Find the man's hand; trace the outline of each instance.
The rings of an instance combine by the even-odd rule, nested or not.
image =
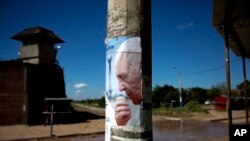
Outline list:
[[[128,103],[127,102],[126,98],[122,97],[118,97],[116,100],[115,116],[116,121],[119,126],[123,126],[128,122],[131,117],[131,111]]]

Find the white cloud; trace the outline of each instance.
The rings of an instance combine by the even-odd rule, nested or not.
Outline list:
[[[188,22],[190,23],[177,25],[177,29],[181,30],[193,27],[194,25],[194,23],[192,22]]]
[[[82,92],[82,90],[76,90],[77,95],[78,94]]]
[[[88,87],[88,85],[84,83],[76,83],[75,85],[74,83],[74,88],[77,89],[84,88]]]

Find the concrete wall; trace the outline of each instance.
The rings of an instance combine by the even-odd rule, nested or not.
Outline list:
[[[63,71],[59,66],[53,65],[44,65],[26,64],[19,61],[2,61],[0,64],[0,125],[19,124],[27,124],[31,125],[38,124],[43,124],[45,120],[45,116],[41,113],[45,110],[44,97],[51,97],[55,98],[62,97],[66,97],[64,80]]]
[[[56,61],[56,56],[57,50],[52,47],[51,47],[44,45],[32,44],[34,45],[30,45],[22,46],[19,51],[21,52],[20,56],[23,60],[24,63],[39,64],[48,64],[53,65]]]
[[[29,65],[27,71],[27,89],[29,105],[28,108],[28,124],[43,124],[45,121],[45,115],[42,114],[45,110],[44,98],[53,98],[66,97],[65,90],[64,78],[62,69],[53,65]]]
[[[27,104],[26,106],[27,98],[25,92],[26,88],[25,83],[25,66],[18,62],[15,62],[11,61],[9,62],[0,62],[0,125],[15,124],[26,123],[26,116]]]

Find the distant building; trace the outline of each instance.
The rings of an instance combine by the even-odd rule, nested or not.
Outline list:
[[[244,103],[245,97],[241,96],[235,96],[231,97],[231,109],[234,110],[245,110],[243,109],[248,108],[250,107],[250,98],[248,98],[248,105],[249,106],[245,107]],[[227,110],[227,96],[225,95],[219,95],[221,96],[216,96],[214,99],[214,103],[216,111],[217,110]]]
[[[227,97],[223,95],[219,95],[221,96],[216,96],[214,99],[214,103],[216,111],[217,110],[226,110],[227,101]]]
[[[20,59],[16,60],[6,61],[0,61],[0,125],[19,124],[26,124],[31,125],[36,124],[40,124],[44,123],[45,118],[42,112],[45,110],[44,99],[47,98],[66,98],[65,90],[64,73],[62,68],[58,65],[56,60],[57,48],[55,48],[55,44],[61,43],[65,42],[57,36],[51,31],[42,27],[34,27],[26,29],[18,33],[11,38],[22,42],[22,46],[20,48]]]

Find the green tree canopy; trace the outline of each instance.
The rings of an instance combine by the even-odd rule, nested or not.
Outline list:
[[[193,87],[195,88],[190,88],[187,94],[187,100],[190,101],[192,100],[197,101],[200,103],[204,103],[207,97],[206,98],[206,94],[207,90],[203,88],[197,87]]]
[[[173,86],[166,85],[162,86],[156,85],[152,92],[153,93],[152,98],[152,105],[155,109],[156,108],[161,106],[161,103],[165,102],[164,101],[165,94],[166,96],[168,92],[175,89]]]
[[[216,87],[211,87],[213,88],[208,89],[206,94],[206,98],[209,100],[212,100],[217,96],[221,95],[222,93],[221,89],[220,89]]]

